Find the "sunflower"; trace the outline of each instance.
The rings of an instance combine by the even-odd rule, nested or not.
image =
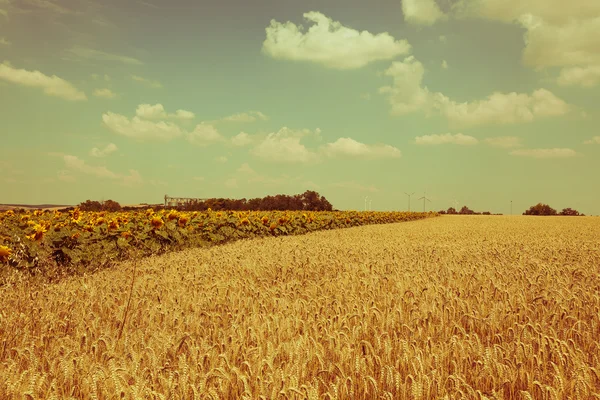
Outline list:
[[[77,223],[80,221],[82,216],[79,208],[75,208],[74,210],[70,211],[71,217],[72,222]]]
[[[151,221],[150,221],[152,226],[156,229],[160,228],[164,223],[164,222],[160,216],[157,216],[153,217]]]
[[[185,215],[182,215],[179,217],[178,224],[180,227],[184,227],[187,223],[189,221],[189,217]]]
[[[21,216],[20,221],[23,222],[28,221],[30,217],[28,214],[24,214],[26,215]]]
[[[108,229],[111,230],[115,230],[119,228],[119,224],[117,220],[111,220],[108,225]]]
[[[244,218],[242,219],[241,219],[240,223],[243,225],[248,225],[250,224],[250,220],[249,222],[248,218]]]
[[[264,225],[267,225],[269,221],[269,220],[268,216],[264,215],[266,216],[263,216],[261,220]]]
[[[126,231],[121,233],[121,237],[125,238],[126,239],[132,236],[132,233],[130,231]]]
[[[12,251],[11,249],[5,246],[1,245],[0,246],[0,261],[4,261],[3,262],[7,261],[8,257],[11,255]]]
[[[169,221],[180,218],[179,217],[179,215],[176,210],[172,210],[168,215],[168,217],[167,217]]]
[[[36,240],[38,241],[42,239],[45,232],[47,232],[47,228],[44,226],[39,224],[35,224],[33,227],[34,231],[31,235],[27,235],[26,237],[32,240]]]

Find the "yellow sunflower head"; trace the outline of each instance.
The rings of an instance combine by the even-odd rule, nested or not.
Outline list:
[[[11,255],[12,251],[10,248],[2,245],[0,245],[0,261],[4,262],[8,260],[8,257]]]

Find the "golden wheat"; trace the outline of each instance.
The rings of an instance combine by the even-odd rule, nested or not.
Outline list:
[[[446,216],[415,222],[316,232],[301,236],[244,240],[219,247],[183,251],[121,264],[112,269],[47,285],[23,280],[0,288],[0,399],[46,398],[71,399],[462,399],[600,399],[600,220],[596,218]]]

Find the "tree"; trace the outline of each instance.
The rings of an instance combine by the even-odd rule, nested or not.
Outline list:
[[[102,207],[102,204],[98,201],[93,201],[88,199],[88,200],[79,204],[79,209],[83,211],[87,211],[96,212],[101,211]]]
[[[580,216],[581,214],[576,210],[574,210],[570,208],[564,208],[559,214],[559,215],[568,216]]]
[[[459,213],[460,214],[474,214],[474,211],[469,209],[466,205],[462,207]]]
[[[540,216],[557,215],[557,211],[546,204],[539,203],[534,206],[532,206],[527,210],[522,214],[524,215],[536,215]]]
[[[121,210],[121,207],[119,203],[110,199],[105,201],[104,202],[102,205],[102,209],[106,211],[112,212],[116,212]]]
[[[457,214],[457,212],[455,208],[454,207],[450,207],[446,212],[448,214]]]

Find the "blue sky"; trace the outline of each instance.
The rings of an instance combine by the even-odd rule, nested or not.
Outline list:
[[[458,202],[476,210],[509,213],[511,199],[518,214],[539,201],[558,209],[569,206],[587,214],[600,214],[600,189],[596,181],[600,163],[600,141],[598,105],[600,82],[600,1],[496,0],[313,1],[201,2],[180,1],[0,0],[0,136],[0,203],[77,203],[90,199],[112,199],[124,204],[161,202],[164,196],[249,198],[281,193],[293,194],[315,189],[339,209],[363,209],[365,196],[370,197],[372,210],[406,210],[408,193],[415,192],[412,209],[425,191],[432,201],[426,207],[444,210]]]

